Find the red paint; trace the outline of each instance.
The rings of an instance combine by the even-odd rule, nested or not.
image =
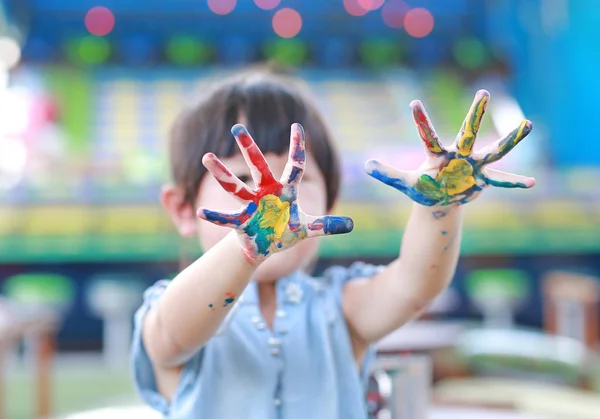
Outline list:
[[[254,142],[250,135],[245,133],[240,133],[238,136],[239,141],[242,146],[246,148],[249,148],[252,144],[253,146]]]
[[[437,269],[438,265],[434,264],[430,266],[430,269]]]
[[[429,136],[430,136],[429,123],[427,116],[422,111],[419,107],[415,107],[415,110],[414,110],[417,121],[417,125],[420,133],[420,135],[423,140],[428,148],[433,148],[434,146],[432,142],[430,141]]]
[[[224,190],[231,193],[242,200],[249,201],[253,201],[257,202],[256,197],[253,193],[248,191],[247,189],[243,188],[236,192],[238,188],[237,184],[224,181],[218,180],[219,184],[223,187]]]

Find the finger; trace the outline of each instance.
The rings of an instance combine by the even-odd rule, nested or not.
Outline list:
[[[412,172],[399,170],[389,165],[374,160],[370,160],[365,163],[365,169],[368,174],[374,178],[406,194],[410,191],[414,184],[411,178],[412,176]]]
[[[227,227],[234,228],[239,227],[245,223],[249,219],[256,207],[255,205],[252,205],[240,212],[221,212],[209,210],[205,208],[198,208],[197,213],[198,217],[217,225]]]
[[[487,184],[497,187],[508,188],[530,188],[534,186],[536,182],[535,178],[518,175],[488,168],[485,168],[483,172]]]
[[[206,168],[223,188],[225,190],[241,201],[245,202],[254,201],[255,195],[250,188],[234,175],[229,170],[213,153],[208,153],[203,156],[202,163]]]
[[[323,216],[319,217],[311,216],[306,216],[305,220],[307,228],[307,237],[315,237],[328,235],[343,234],[351,232],[354,226],[353,220],[349,217],[341,216]]]
[[[479,90],[476,94],[470,109],[464,121],[460,132],[456,140],[456,147],[460,155],[465,156],[469,155],[472,151],[473,146],[479,130],[481,122],[489,101],[489,93],[485,90]]]
[[[532,128],[532,123],[526,119],[520,125],[520,126],[501,139],[479,151],[477,155],[483,164],[489,164],[498,161],[511,151],[515,146],[531,132]]]
[[[251,175],[255,183],[259,189],[264,186],[277,183],[273,176],[271,171],[265,158],[253,139],[248,132],[244,125],[237,124],[232,127],[231,131],[237,142],[243,156],[251,172]]]
[[[287,162],[281,178],[281,183],[289,185],[297,185],[301,181],[305,167],[306,162],[305,139],[305,134],[303,128],[300,124],[294,123],[291,128],[289,153]]]
[[[415,99],[410,105],[415,123],[420,137],[427,150],[431,153],[435,155],[441,154],[445,151],[439,140],[438,136],[424,108],[423,104],[419,101]]]

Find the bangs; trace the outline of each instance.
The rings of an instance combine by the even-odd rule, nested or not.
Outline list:
[[[311,127],[311,119],[303,102],[290,93],[286,91],[278,83],[268,82],[255,83],[251,82],[233,89],[228,97],[224,98],[226,103],[222,123],[215,124],[221,127],[220,132],[216,133],[218,140],[214,153],[223,157],[232,157],[240,152],[230,129],[237,123],[243,122],[259,148],[264,154],[271,153],[278,155],[287,154],[289,148],[291,125],[298,122],[308,131]],[[307,150],[311,149],[307,140]],[[305,132],[309,138],[309,132]]]

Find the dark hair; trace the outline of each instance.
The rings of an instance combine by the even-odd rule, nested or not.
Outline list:
[[[230,131],[232,126],[239,122],[240,114],[245,116],[247,128],[264,154],[271,152],[280,155],[288,153],[291,124],[300,123],[305,129],[307,150],[314,156],[317,166],[324,176],[327,194],[327,210],[331,209],[335,202],[339,191],[340,175],[338,158],[328,129],[316,108],[291,81],[268,70],[252,70],[233,77],[216,86],[208,92],[193,106],[183,111],[177,119],[171,130],[170,145],[170,162],[173,181],[184,189],[186,201],[193,204],[196,198],[199,184],[207,172],[201,161],[204,154],[211,152],[222,158],[234,156],[239,150]]]

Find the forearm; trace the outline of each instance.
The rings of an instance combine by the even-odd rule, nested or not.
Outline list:
[[[192,264],[181,272],[168,286],[156,307],[147,317],[144,332],[144,341],[154,362],[164,365],[174,365],[184,362],[190,356],[196,352],[215,334],[225,317],[247,285],[255,269],[254,265],[247,260],[232,232]]]
[[[404,233],[401,250],[401,256],[385,268],[381,273],[370,279],[349,283],[344,290],[344,312],[354,335],[364,342],[372,342],[377,340],[400,327],[421,311],[448,285],[453,276],[458,259],[461,235],[462,211],[461,207],[445,208],[443,217],[440,208],[427,207],[415,204]]]
[[[406,295],[425,301],[432,299],[449,284],[454,274],[459,255],[462,229],[462,206],[444,207],[427,207],[415,203],[404,233],[398,262],[392,265],[396,279],[394,288],[398,288]]]

